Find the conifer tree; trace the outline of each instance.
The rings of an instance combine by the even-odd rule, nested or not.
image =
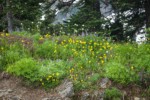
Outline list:
[[[2,8],[2,13],[0,13],[0,21],[4,23],[4,24],[0,26],[5,30],[6,30],[11,33],[17,28],[21,26],[21,23],[29,23],[27,24],[34,22],[36,22],[41,16],[40,3],[44,2],[44,0],[24,0],[26,1],[22,0],[0,0],[0,5],[1,5],[3,9]]]

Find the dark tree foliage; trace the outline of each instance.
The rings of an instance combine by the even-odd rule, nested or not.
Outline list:
[[[133,37],[135,33],[135,32],[139,31],[145,24],[147,28],[150,27],[150,0],[113,0],[114,1],[111,1],[112,6],[113,4],[113,8],[114,10],[117,15],[117,20],[121,20],[119,21],[123,24],[125,23],[129,24],[127,26],[122,33],[126,38],[128,36]],[[117,25],[116,28],[118,28],[121,26]],[[131,28],[132,27],[134,28]]]
[[[24,0],[26,1],[22,0],[0,0],[0,5],[1,5],[3,9],[1,10],[3,10],[0,14],[0,21],[4,24],[0,26],[2,28],[0,28],[1,30],[0,31],[5,30],[9,31],[10,33],[14,31],[16,28],[20,28],[21,27],[21,23],[25,23],[27,24],[28,22],[28,26],[31,22],[36,22],[41,16],[40,4],[38,4],[44,2],[44,0]]]
[[[44,16],[44,20],[40,21],[41,22],[40,29],[41,34],[46,34],[53,31],[53,29],[51,25],[51,24],[53,21],[55,17],[55,11],[50,9],[51,5],[55,2],[53,1],[49,2],[47,2],[43,3],[43,6],[41,7],[42,11],[42,13]]]
[[[100,8],[99,0],[81,0],[80,2],[83,6],[79,8],[80,10],[81,11],[77,12],[78,13],[72,16],[71,17],[69,20],[69,22],[65,22],[67,23],[65,24],[71,28],[79,30],[79,34],[80,33],[84,30],[85,32],[85,30],[89,32],[93,32],[100,31],[102,29],[101,26],[101,25],[103,21],[101,17]]]
[[[53,27],[51,23],[52,23],[55,17],[55,10],[52,10],[51,7],[56,1],[57,0],[24,0],[26,1],[20,0],[0,0],[0,31],[6,30],[10,32],[11,33],[12,31],[16,31],[16,29],[24,30],[28,30],[28,28],[31,32],[33,30],[31,29],[40,23],[39,28],[43,34],[46,33],[53,32],[57,31],[58,32],[62,30],[62,28],[58,28],[58,26],[63,27],[64,31],[67,33],[74,33],[76,29],[79,33],[87,31],[90,33],[96,32],[100,32],[106,34],[106,33],[114,39],[118,41],[123,40],[125,40],[127,36],[133,37],[135,33],[136,32],[142,28],[145,24],[147,28],[150,27],[150,0],[80,0],[80,2],[76,5],[79,5],[79,11],[74,15],[67,21],[65,21],[63,26],[61,25],[56,25],[56,27]],[[107,3],[112,5],[113,9],[114,12],[116,16],[115,20],[113,24],[103,20],[104,16],[101,14],[100,9],[100,1]],[[67,2],[65,2],[62,0],[58,0],[59,2],[57,9],[61,9],[63,7],[67,6],[71,6],[75,0],[71,0]],[[102,25],[103,24],[107,23],[105,22],[109,23],[108,27],[107,25],[105,30],[103,28]],[[45,15],[45,20],[41,21],[40,19],[42,15]],[[109,29],[109,32],[107,31],[108,32],[104,31]],[[125,27],[124,24],[128,24]]]

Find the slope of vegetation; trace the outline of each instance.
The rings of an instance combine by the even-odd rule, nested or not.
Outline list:
[[[6,33],[0,33],[0,71],[5,71],[11,74],[19,77],[23,79],[27,83],[31,85],[35,85],[40,87],[44,87],[46,89],[53,88],[61,83],[62,80],[67,79],[71,80],[73,83],[76,91],[88,89],[93,89],[97,88],[99,80],[107,76],[113,83],[120,84],[123,86],[138,85],[149,90],[150,80],[150,61],[149,63],[150,55],[150,44],[146,44],[138,45],[135,43],[111,43],[100,37],[92,36],[78,37],[80,36],[68,36],[64,35],[60,36],[52,36],[48,34],[42,36],[38,34],[32,35],[26,35],[23,33],[13,35]],[[148,96],[148,91],[144,94]]]

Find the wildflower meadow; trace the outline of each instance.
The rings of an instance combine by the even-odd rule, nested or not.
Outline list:
[[[60,84],[65,78],[73,82],[76,91],[88,89],[94,89],[98,87],[98,83],[102,78],[107,77],[113,82],[127,86],[131,84],[142,85],[148,87],[149,82],[150,70],[150,61],[149,63],[150,55],[150,44],[145,44],[139,45],[133,42],[114,43],[103,38],[92,35],[88,36],[69,36],[65,35],[57,36],[53,36],[49,34],[43,35],[38,34],[30,35],[21,35],[24,33],[18,33],[13,35],[6,33],[1,33],[0,36],[0,70],[5,71],[15,76],[20,77],[30,85],[34,85],[48,89],[53,88]]]

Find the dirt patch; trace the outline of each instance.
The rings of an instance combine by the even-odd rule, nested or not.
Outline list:
[[[61,85],[57,87],[54,89],[50,89],[52,90],[47,91],[42,88],[38,87],[37,88],[33,87],[28,87],[23,85],[23,83],[21,79],[10,75],[4,72],[0,72],[0,100],[71,100],[73,99],[68,98],[62,99],[62,95],[61,97],[60,93],[66,91],[66,88],[64,89],[62,89]],[[136,100],[135,98],[145,98],[140,100],[149,100],[150,100],[149,94],[147,93],[146,93],[145,89],[141,88],[142,87],[132,85],[127,87],[123,87],[115,84],[112,84],[113,86],[119,88],[117,89],[121,90],[124,95],[125,100]],[[97,90],[96,90],[92,92],[88,92],[86,91],[82,93],[82,91],[77,93],[72,97],[75,98],[72,100],[85,100],[81,98],[90,98],[86,100],[98,100],[92,98],[98,98],[103,95],[103,92],[105,91],[100,91],[103,89]],[[146,94],[145,96],[143,95],[143,97],[140,97],[141,94]],[[62,85],[64,87],[65,81]],[[76,97],[78,99],[75,99]],[[139,100],[141,99],[137,99]],[[70,92],[69,93],[70,95]]]
[[[22,83],[21,79],[18,78],[13,76],[9,76],[8,78],[3,77],[2,74],[4,73],[0,73],[1,77],[0,82],[0,100],[21,100],[19,99],[24,100],[44,100],[45,98],[49,98],[48,100],[51,100],[50,98],[54,98],[57,97],[58,99],[59,95],[57,94],[55,94],[54,90],[53,93],[49,91],[50,92],[45,91],[44,89],[38,88],[31,88],[23,86]],[[55,99],[51,99],[53,100],[55,100]],[[60,98],[59,100],[61,100]]]

